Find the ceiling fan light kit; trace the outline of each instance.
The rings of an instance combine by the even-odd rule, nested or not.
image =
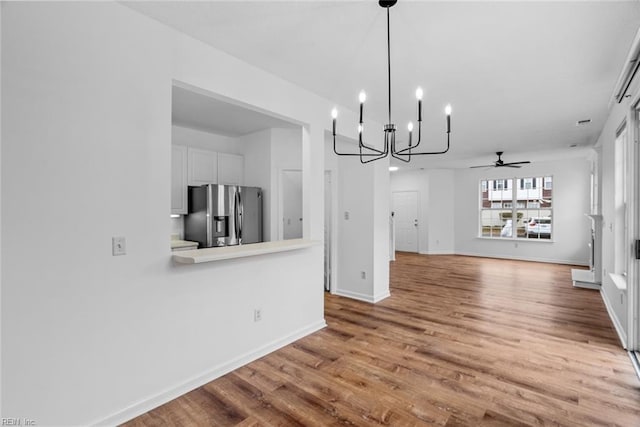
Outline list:
[[[412,155],[430,155],[443,154],[449,151],[450,145],[451,121],[451,106],[447,105],[445,109],[446,121],[446,149],[441,151],[423,152],[412,151],[417,148],[421,141],[422,107],[423,91],[419,86],[416,91],[417,107],[417,142],[413,145],[413,122],[408,124],[408,147],[401,149],[396,148],[396,125],[392,123],[391,116],[391,72],[390,49],[390,17],[389,9],[396,4],[398,0],[379,0],[379,5],[386,9],[387,19],[387,53],[388,75],[388,122],[384,127],[384,143],[382,151],[364,143],[363,137],[364,124],[363,119],[363,109],[366,96],[364,91],[360,91],[359,100],[358,152],[351,153],[339,152],[336,145],[336,128],[338,112],[335,107],[332,111],[332,124],[333,146],[335,154],[342,156],[357,156],[363,164],[386,158],[390,153],[393,158],[409,163]]]
[[[499,151],[495,154],[499,157],[494,163],[489,165],[484,165],[472,166],[469,168],[480,168],[499,167],[503,167],[520,168],[524,164],[530,164],[530,161],[525,161],[513,162],[505,163],[501,157],[505,152]]]

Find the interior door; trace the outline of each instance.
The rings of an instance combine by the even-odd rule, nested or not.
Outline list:
[[[392,211],[394,212],[395,232],[395,247],[396,251],[413,252],[418,253],[418,232],[419,228],[418,219],[418,192],[413,191],[392,192]]]

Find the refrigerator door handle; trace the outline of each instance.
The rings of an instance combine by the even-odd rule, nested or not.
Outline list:
[[[236,210],[238,218],[237,221],[238,226],[239,224],[237,236],[239,244],[243,243],[242,242],[242,238],[243,218],[243,206],[242,201],[241,194],[239,191],[237,194],[236,192],[237,198],[237,210]]]

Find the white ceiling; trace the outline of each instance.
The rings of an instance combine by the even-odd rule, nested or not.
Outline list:
[[[415,167],[452,164],[468,165],[494,161],[496,151],[505,151],[505,161],[568,156],[594,144],[605,121],[614,85],[640,23],[640,1],[553,1],[445,2],[400,0],[391,10],[392,119],[402,131],[409,120],[416,121],[415,88],[420,85],[425,90],[423,136],[428,148],[437,149],[443,146],[445,122],[443,108],[449,102],[453,105],[451,151],[444,156],[426,156],[411,163]],[[358,91],[367,90],[365,118],[372,117],[381,123],[387,123],[386,12],[374,0],[364,1],[232,1],[126,2],[128,6],[241,59],[308,89],[338,104],[356,110]],[[382,130],[367,128],[366,139],[382,138]],[[591,118],[591,125],[576,127],[576,121]],[[338,128],[357,126],[339,121]],[[327,127],[331,124],[328,110]]]

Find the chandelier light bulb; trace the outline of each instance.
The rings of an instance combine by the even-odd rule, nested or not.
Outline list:
[[[360,124],[358,126],[358,132],[360,135],[363,131],[363,126],[364,125]]]
[[[338,115],[338,112],[336,108],[333,108],[331,112],[331,117],[334,119],[336,119]]]
[[[411,132],[412,132],[413,128],[413,124],[414,123],[410,122],[408,124],[408,131]]]
[[[366,94],[363,89],[359,94],[359,101],[360,103],[364,103],[366,100]]]
[[[445,114],[448,116],[450,116],[452,112],[452,108],[450,104],[448,104],[445,108]]]
[[[423,91],[421,87],[418,87],[416,90],[416,96],[417,100],[422,100],[423,96]]]

